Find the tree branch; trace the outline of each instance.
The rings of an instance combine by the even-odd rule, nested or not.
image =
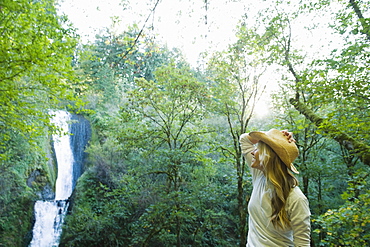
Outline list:
[[[323,119],[316,114],[310,109],[298,100],[291,97],[290,102],[297,110],[314,124],[314,125],[322,130],[329,136],[345,147],[350,153],[360,157],[361,161],[366,165],[370,166],[370,147],[363,142],[355,139],[351,136],[344,132],[339,130],[334,126]]]
[[[358,5],[356,1],[354,0],[349,0],[350,6],[352,7],[358,18],[360,23],[361,23],[362,29],[360,32],[364,34],[365,34],[367,39],[370,40],[370,29],[369,24],[367,24],[366,20],[362,14],[361,10],[360,10]]]
[[[227,148],[226,148],[222,146],[220,147],[223,153],[224,151],[228,153],[235,159],[236,157],[235,153]]]
[[[155,10],[157,6],[161,0],[157,0],[157,3],[156,1],[155,5],[149,14],[146,20],[145,21],[143,26],[138,34],[135,39],[134,42],[124,54],[122,57],[122,59],[128,55],[135,46],[137,43],[150,17]]]

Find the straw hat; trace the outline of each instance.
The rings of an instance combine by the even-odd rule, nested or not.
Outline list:
[[[248,133],[254,139],[259,140],[265,143],[273,149],[287,167],[293,172],[298,174],[299,173],[293,164],[294,160],[298,157],[299,152],[297,147],[294,142],[289,142],[286,136],[279,130],[275,129],[272,129],[267,132],[263,132],[255,131]]]

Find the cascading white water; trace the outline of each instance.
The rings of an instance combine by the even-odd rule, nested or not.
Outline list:
[[[70,143],[69,126],[68,122],[71,118],[71,114],[67,112],[62,111],[58,111],[55,116],[53,120],[54,123],[62,128],[62,130],[68,134],[63,136],[53,135],[55,153],[58,166],[58,173],[56,183],[56,189],[55,200],[65,200],[69,198],[72,193],[73,165],[73,155]]]
[[[63,221],[68,207],[68,198],[72,195],[73,186],[72,182],[73,176],[73,164],[74,162],[73,155],[70,143],[70,134],[66,134],[61,136],[57,135],[53,135],[54,147],[58,169],[56,184],[55,200],[51,201],[37,201],[35,204],[35,216],[36,220],[33,231],[33,238],[29,246],[32,247],[54,247],[59,245],[59,239],[61,234]],[[71,118],[71,114],[64,111],[57,111],[51,113],[56,116],[51,121],[62,129],[64,133],[69,133],[69,126],[68,122]]]

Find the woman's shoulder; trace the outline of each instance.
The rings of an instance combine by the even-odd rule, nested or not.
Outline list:
[[[296,187],[293,187],[288,197],[288,200],[292,201],[301,200],[307,200],[307,197],[306,197],[298,186],[294,186]]]
[[[287,211],[290,216],[293,212],[299,212],[303,214],[301,215],[310,215],[309,202],[307,198],[298,186],[295,186],[291,191],[287,199],[286,208]]]

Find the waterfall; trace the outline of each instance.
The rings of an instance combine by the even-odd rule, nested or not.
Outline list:
[[[58,170],[55,189],[55,199],[50,201],[41,200],[36,202],[34,208],[36,222],[33,229],[33,237],[29,247],[54,247],[59,245],[59,239],[62,231],[62,227],[69,203],[69,198],[71,195],[76,182],[82,171],[82,166],[84,155],[84,149],[88,140],[90,132],[89,126],[87,120],[64,111],[56,111],[51,113],[55,115],[52,120],[53,123],[60,127],[64,135],[53,135],[53,142]],[[72,120],[79,120],[72,124],[68,122]],[[69,133],[73,133],[72,137]]]
[[[35,212],[36,222],[33,231],[33,238],[30,244],[30,247],[55,247],[59,245],[59,238],[62,231],[62,227],[68,206],[67,200],[55,201],[37,201],[34,208]]]

